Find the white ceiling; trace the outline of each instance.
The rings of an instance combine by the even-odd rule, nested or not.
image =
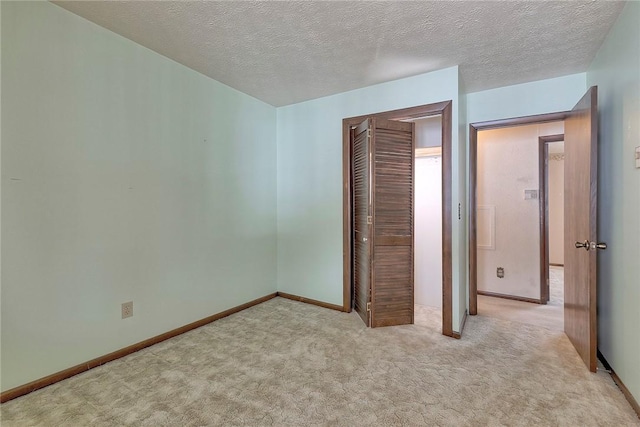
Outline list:
[[[469,1],[368,2],[358,1],[336,2],[307,1],[263,2],[72,1],[54,2],[60,6],[210,77],[275,106],[285,105],[460,64],[461,78],[466,91],[470,92],[585,71],[622,8],[624,2],[590,1],[552,1],[479,2]]]

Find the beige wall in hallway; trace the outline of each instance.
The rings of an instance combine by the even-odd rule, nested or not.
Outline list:
[[[548,177],[549,224],[549,262],[552,264],[564,265],[564,170],[563,143],[550,143],[549,148]]]
[[[477,204],[480,212],[479,217],[491,211],[495,212],[494,230],[483,229],[488,223],[478,220],[478,290],[534,299],[540,299],[540,270],[539,199],[524,200],[525,190],[539,190],[539,165],[538,161],[539,145],[539,136],[563,133],[563,122],[481,131],[478,135],[478,155]],[[480,247],[484,242],[480,236],[488,236],[487,243],[492,242],[491,248]],[[505,268],[505,278],[498,278],[496,272],[498,267]],[[481,212],[485,206],[491,209]]]

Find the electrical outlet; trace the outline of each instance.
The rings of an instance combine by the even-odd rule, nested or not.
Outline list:
[[[502,267],[498,267],[497,270],[497,277],[500,278],[504,278],[504,268]]]
[[[133,302],[132,301],[128,302],[122,303],[121,310],[122,308],[122,319],[128,318],[133,316]]]

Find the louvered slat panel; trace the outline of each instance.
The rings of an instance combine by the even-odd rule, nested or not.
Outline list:
[[[374,254],[375,295],[374,300],[375,305],[373,327],[407,324],[413,323],[413,303],[412,262],[411,246],[380,246],[376,245]]]
[[[413,279],[413,230],[414,226],[413,209],[414,175],[414,159],[413,124],[380,120],[374,120],[374,144],[373,148],[375,184],[374,193],[373,220],[374,224],[373,275],[374,279],[372,301],[373,308],[372,327],[408,324],[413,323],[414,298]]]
[[[367,127],[358,126],[358,132],[354,135],[352,163],[353,189],[354,235],[353,267],[354,281],[354,297],[355,309],[365,323],[369,326],[369,315],[367,311],[367,304],[370,300],[371,273],[370,250],[370,242],[368,241],[369,227],[366,220],[369,214],[370,196],[370,172],[369,145]]]
[[[376,182],[375,193],[375,224],[374,228],[376,236],[412,236],[413,220],[412,214],[413,190],[413,139],[410,124],[406,124],[409,129],[403,130],[397,130],[387,129],[376,126],[375,131],[375,178]]]

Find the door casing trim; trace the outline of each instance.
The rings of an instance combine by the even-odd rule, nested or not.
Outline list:
[[[548,162],[548,143],[564,141],[564,133],[552,135],[539,136],[539,188],[540,222],[540,252],[541,270],[540,274],[541,286],[541,303],[546,304],[550,298],[548,285],[550,260],[549,253],[549,204],[548,181],[548,173],[549,169]]]

